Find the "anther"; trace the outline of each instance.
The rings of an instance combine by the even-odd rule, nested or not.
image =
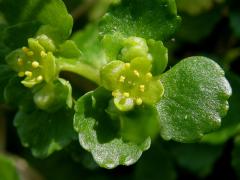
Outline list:
[[[29,77],[33,76],[32,75],[32,72],[30,71],[25,71],[25,75]]]
[[[141,92],[144,92],[145,90],[145,86],[144,85],[140,85],[139,88]]]
[[[140,75],[138,71],[136,70],[133,71],[136,76],[139,77]]]
[[[125,77],[124,76],[120,76],[119,81],[120,82],[124,83],[123,82],[125,81]]]
[[[39,75],[37,78],[37,81],[40,82],[43,80],[43,76]]]
[[[34,68],[38,68],[39,67],[39,63],[37,61],[33,61],[32,64],[33,69]]]
[[[22,77],[26,74],[23,72],[19,72],[18,75],[20,77]]]
[[[152,74],[149,72],[146,74],[147,78],[152,78]]]
[[[125,67],[127,68],[130,68],[130,63],[125,63]]]
[[[22,47],[22,51],[25,53],[26,53],[30,50],[26,47]]]
[[[23,59],[19,58],[18,59],[17,61],[18,65],[22,66],[20,65],[23,65]]]
[[[124,96],[128,98],[130,95],[128,92],[124,92],[123,95]]]
[[[41,58],[42,57],[46,57],[47,56],[46,52],[42,51],[40,53]]]
[[[143,102],[141,98],[137,98],[136,100],[136,104],[139,105],[141,105]]]
[[[34,54],[34,52],[33,51],[29,51],[25,53],[29,56],[33,56]]]
[[[116,97],[117,96],[120,94],[116,91],[113,91],[112,94],[112,96]]]

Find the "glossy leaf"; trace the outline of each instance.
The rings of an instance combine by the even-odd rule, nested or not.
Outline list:
[[[96,92],[90,92],[83,96],[77,101],[75,109],[76,113],[74,117],[74,125],[75,129],[79,134],[79,140],[82,147],[92,153],[93,157],[97,163],[102,167],[109,168],[113,168],[119,165],[130,165],[136,162],[140,157],[143,151],[149,148],[150,144],[150,139],[148,138],[142,142],[138,144],[134,143],[135,142],[124,141],[120,135],[119,137],[119,123],[115,120],[111,119],[105,112],[105,108],[107,108],[109,100],[112,94],[107,91],[99,88]]]
[[[159,126],[158,119],[159,119],[157,111],[155,107],[146,105],[137,107],[132,110],[132,111],[124,113],[120,112],[116,107],[112,101],[110,101],[108,108],[105,110],[112,119],[116,121],[119,120],[121,125],[119,134],[121,135],[123,139],[129,141],[133,142],[140,143],[149,137],[154,138],[158,135],[159,130]]]
[[[151,72],[152,70],[153,75],[158,75],[162,73],[163,73],[167,66],[168,62],[168,51],[166,47],[164,47],[163,43],[160,41],[155,41],[151,39],[152,40],[148,40],[147,42],[149,50],[149,52],[152,56],[153,61],[152,68]]]
[[[121,4],[115,5],[111,8],[109,12],[104,16],[100,23],[100,31],[101,35],[118,32],[126,36],[134,36],[141,37],[146,39],[165,40],[174,33],[176,29],[180,22],[180,18],[177,14],[176,5],[174,0],[153,0],[149,1],[141,0],[122,0]]]
[[[204,142],[214,144],[222,144],[226,142],[232,137],[240,131],[240,120],[239,116],[240,98],[239,90],[240,88],[240,78],[236,75],[232,73],[228,73],[227,76],[228,79],[231,85],[233,93],[229,100],[229,111],[226,117],[223,118],[221,127],[215,132],[208,134],[207,135],[203,137],[202,142]]]
[[[72,26],[72,17],[68,13],[64,4],[61,0],[21,0],[21,6],[19,6],[19,2],[16,0],[4,0],[0,2],[0,10],[3,14],[9,25],[4,35],[4,41],[9,48],[15,49],[24,45],[29,37],[33,37],[37,34],[44,34],[52,38],[54,41],[59,42],[65,40],[70,35]]]
[[[231,88],[228,82],[224,76],[224,72],[220,67],[220,66],[210,59],[203,57],[191,57],[185,59],[161,76],[161,80],[163,84],[165,92],[162,98],[157,105],[160,118],[160,132],[162,137],[167,140],[171,139],[182,142],[191,142],[200,139],[203,135],[219,128],[221,123],[221,117],[225,116],[228,109],[228,99],[231,94]]]
[[[14,124],[16,127],[22,144],[26,147],[30,148],[34,156],[39,157],[46,157],[56,151],[60,150],[71,142],[75,135],[72,125],[73,111],[69,110],[61,109],[54,113],[49,113],[36,109],[28,111],[21,110],[17,113],[14,120]]]

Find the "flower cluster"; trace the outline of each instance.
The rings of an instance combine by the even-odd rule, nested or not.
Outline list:
[[[148,53],[148,47],[145,40],[141,38],[135,37],[131,37],[124,40],[124,45],[119,56],[121,60],[116,60],[112,61],[103,67],[100,72],[101,80],[103,87],[107,89],[112,91],[112,95],[114,99],[114,103],[117,108],[121,111],[128,111],[134,108],[135,105],[142,105],[143,103],[151,105],[159,101],[164,92],[162,84],[158,78],[153,76],[151,72],[152,66],[152,58],[150,53]]]
[[[21,81],[23,85],[30,88],[37,84],[38,84],[44,81],[47,82],[51,81],[55,78],[56,74],[56,69],[55,58],[53,54],[54,50],[56,49],[52,40],[45,35],[41,35],[36,38],[29,38],[28,41],[28,47],[23,47],[14,51],[7,57],[7,61],[10,66],[17,72],[19,77],[26,77]]]

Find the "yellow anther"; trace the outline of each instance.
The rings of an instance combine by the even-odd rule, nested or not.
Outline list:
[[[140,75],[138,71],[136,70],[133,71],[136,76],[139,77]]]
[[[125,63],[125,67],[127,68],[130,68],[130,63]]]
[[[20,66],[23,65],[23,59],[22,58],[18,58],[17,62],[19,66],[20,64]]]
[[[113,96],[115,97],[119,95],[119,92],[117,91],[113,91],[112,93],[112,97]]]
[[[144,92],[145,90],[145,86],[144,85],[140,85],[139,88],[141,92]]]
[[[124,76],[120,76],[119,81],[120,82],[124,83],[123,82],[125,81],[125,77]]]
[[[132,81],[128,81],[128,84],[132,84]]]
[[[46,57],[47,56],[46,52],[42,51],[40,53],[41,58],[42,57]]]
[[[136,104],[139,105],[141,105],[143,102],[141,98],[137,98],[136,100]]]
[[[26,53],[30,50],[26,47],[22,47],[22,51],[25,53]]]
[[[25,73],[23,72],[19,72],[18,75],[20,77],[24,77]]]
[[[30,71],[25,71],[25,75],[29,77],[33,76],[32,75],[32,72]]]
[[[152,78],[152,74],[149,72],[146,74],[147,78]]]
[[[128,98],[130,95],[128,92],[124,92],[123,95]]]
[[[25,53],[29,56],[33,56],[34,54],[34,52],[33,51],[29,51]]]
[[[39,67],[39,63],[37,61],[33,61],[32,64],[33,69],[34,68],[38,68]]]
[[[39,75],[37,78],[37,81],[40,82],[43,80],[43,76]]]

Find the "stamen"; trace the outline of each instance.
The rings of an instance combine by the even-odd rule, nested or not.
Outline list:
[[[124,76],[120,76],[119,82],[123,82],[122,83],[125,81],[125,77]]]
[[[136,104],[139,105],[141,105],[143,102],[141,98],[137,98],[136,100]]]
[[[42,57],[46,57],[47,56],[46,52],[42,51],[40,53],[41,58]]]
[[[32,75],[32,72],[30,71],[25,71],[25,75],[29,77],[33,76]]]
[[[24,77],[25,73],[23,72],[19,72],[18,75],[20,77]]]
[[[26,47],[22,47],[22,51],[25,53],[26,53],[30,50]]]
[[[125,63],[125,67],[127,68],[130,68],[130,63]]]
[[[18,61],[18,65],[22,66],[23,64],[23,59],[22,58],[18,58],[17,63]]]
[[[39,75],[37,78],[37,81],[40,82],[43,80],[43,76]]]
[[[39,63],[37,61],[33,61],[32,64],[33,69],[34,68],[38,68],[39,67]]]
[[[115,97],[119,95],[119,92],[117,91],[113,91],[112,93],[112,97],[113,96]]]
[[[138,71],[136,70],[133,71],[136,76],[139,77],[140,75]]]
[[[29,51],[25,53],[29,56],[33,56],[34,54],[34,52],[33,51]]]
[[[140,85],[139,88],[141,92],[144,92],[145,90],[145,86],[144,85]]]
[[[152,75],[149,71],[146,75],[148,79],[149,77],[149,79],[152,78]]]
[[[125,92],[122,94],[126,97],[129,97],[131,95],[127,92]]]

